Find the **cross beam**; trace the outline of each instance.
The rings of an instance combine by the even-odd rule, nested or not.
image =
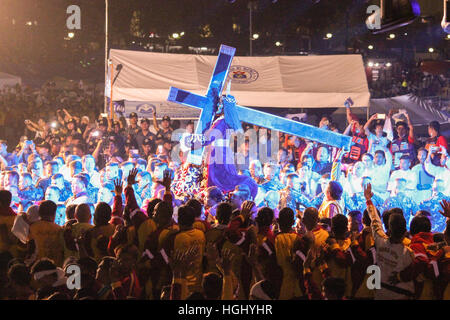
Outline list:
[[[346,150],[350,150],[351,143],[351,137],[328,130],[321,129],[313,126],[288,119],[253,109],[236,105],[236,110],[240,120],[258,126],[296,136]],[[207,105],[207,98],[187,91],[171,87],[169,94],[168,101],[174,102],[188,107],[192,107],[202,109],[202,106]]]

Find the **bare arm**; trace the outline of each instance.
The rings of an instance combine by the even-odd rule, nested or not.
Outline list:
[[[370,131],[369,128],[372,121],[376,118],[377,114],[373,114],[375,115],[372,115],[364,126],[364,130],[366,135],[368,136],[370,135]]]
[[[96,148],[92,154],[98,164],[100,152],[101,150],[102,140],[100,139],[98,143]]]
[[[366,200],[368,213],[371,220],[371,224],[372,232],[374,239],[381,237],[382,238],[387,238],[382,226],[382,222],[371,199],[373,195],[371,187],[371,184],[368,184],[364,189],[364,195]]]
[[[313,147],[313,143],[311,142],[309,142],[303,151],[301,155],[300,160],[303,159],[304,156],[308,155],[310,151],[311,151]]]
[[[408,113],[405,114],[406,116],[409,129],[409,138],[413,140],[414,140],[414,128],[412,124]]]
[[[156,131],[159,131],[160,129],[156,116],[156,112],[154,112],[153,115],[153,125]]]

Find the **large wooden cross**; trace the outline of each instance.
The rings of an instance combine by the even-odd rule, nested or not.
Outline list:
[[[170,89],[168,101],[178,103],[185,106],[197,108],[202,110],[195,132],[196,136],[203,135],[211,127],[217,108],[218,102],[221,96],[225,81],[235,53],[236,49],[225,45],[221,45],[219,54],[206,96],[197,95],[187,91],[172,87]],[[320,128],[274,115],[249,108],[236,105],[236,111],[240,120],[258,126],[296,136],[346,150],[350,150],[351,142],[351,137]],[[191,151],[188,157],[187,162],[200,165],[201,163],[203,148],[199,148]]]

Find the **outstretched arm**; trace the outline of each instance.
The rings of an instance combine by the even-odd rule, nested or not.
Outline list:
[[[371,116],[364,126],[364,130],[366,135],[369,136],[370,134],[370,130],[369,130],[371,123],[377,116],[377,114],[375,114]]]
[[[414,128],[411,121],[408,113],[405,113],[406,116],[409,129],[409,139],[412,141],[414,141]]]
[[[372,190],[370,182],[365,188],[364,186],[364,195],[366,200],[368,213],[371,220],[371,223],[372,233],[375,240],[378,238],[387,238],[386,234],[385,234],[382,226],[382,222],[373,203],[371,199],[373,195]]]
[[[156,116],[156,112],[153,112],[153,125],[156,131],[159,131],[160,129]]]

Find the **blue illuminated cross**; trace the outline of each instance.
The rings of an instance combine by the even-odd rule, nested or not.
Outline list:
[[[208,90],[207,95],[203,96],[191,93],[187,91],[172,87],[170,89],[168,101],[178,103],[185,106],[197,108],[202,110],[200,120],[197,125],[194,136],[204,135],[211,126],[215,115],[217,111],[217,107],[232,60],[236,49],[225,45],[221,45],[218,58]],[[321,129],[313,126],[249,108],[236,105],[236,112],[240,120],[258,126],[296,136],[346,150],[350,150],[351,142],[351,137],[328,130]],[[192,150],[188,157],[187,161],[200,166],[203,148]]]

